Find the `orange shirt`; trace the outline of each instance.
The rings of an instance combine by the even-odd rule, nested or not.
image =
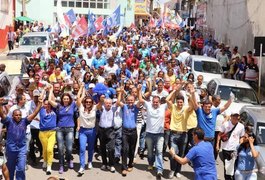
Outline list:
[[[171,112],[168,108],[165,112],[165,117],[164,126],[164,130],[169,130],[170,128],[171,114]]]

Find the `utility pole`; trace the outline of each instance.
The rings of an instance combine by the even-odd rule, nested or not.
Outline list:
[[[27,16],[26,9],[26,0],[22,0],[22,16]]]
[[[150,0],[150,13],[152,16],[153,12],[153,1],[155,0]]]

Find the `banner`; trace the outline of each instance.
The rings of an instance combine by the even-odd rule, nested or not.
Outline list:
[[[72,33],[72,38],[76,39],[79,38],[79,37],[84,35],[87,34],[88,26],[87,22],[85,18],[86,17],[81,17]]]

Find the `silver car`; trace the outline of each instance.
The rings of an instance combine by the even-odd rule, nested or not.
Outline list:
[[[258,166],[259,171],[258,174],[258,179],[264,179],[265,177],[265,106],[261,106],[257,105],[258,106],[251,106],[247,105],[242,107],[240,112],[241,122],[246,125],[247,124],[249,124],[253,126],[253,134],[256,136],[257,146],[255,146],[256,150],[260,152],[259,156],[256,161]]]

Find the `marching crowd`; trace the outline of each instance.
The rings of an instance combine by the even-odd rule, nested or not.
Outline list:
[[[204,40],[201,31],[172,30],[143,27],[141,28],[125,28],[117,39],[110,38],[112,34],[104,37],[101,33],[91,36],[80,37],[75,40],[68,37],[59,37],[49,49],[49,58],[45,58],[43,49],[39,48],[36,53],[30,58],[27,67],[28,78],[16,86],[16,92],[12,94],[7,105],[0,106],[0,117],[6,131],[5,154],[7,158],[5,169],[3,176],[7,179],[25,180],[25,171],[27,162],[32,161],[34,166],[39,163],[35,153],[37,147],[43,159],[42,167],[46,170],[47,175],[51,174],[54,161],[54,148],[57,147],[60,168],[58,173],[63,174],[67,166],[73,170],[73,149],[78,150],[80,166],[78,173],[81,177],[85,173],[86,165],[89,169],[93,168],[93,156],[95,151],[100,154],[102,161],[101,169],[114,173],[116,165],[121,159],[122,177],[132,171],[137,157],[143,158],[147,149],[148,170],[156,169],[158,179],[163,176],[164,162],[170,161],[170,172],[168,178],[181,177],[181,165],[188,163],[194,168],[195,179],[217,179],[216,160],[221,148],[225,172],[224,179],[257,179],[254,160],[259,154],[254,147],[254,138],[249,126],[241,124],[239,112],[226,112],[235,97],[230,93],[230,98],[224,106],[220,106],[221,99],[219,95],[209,96],[201,74],[195,78],[187,62],[191,51],[195,54],[216,57],[221,64],[225,77],[247,81],[254,87],[257,80],[258,68],[251,51],[245,56],[240,56],[237,46],[230,52],[229,47],[217,42],[210,36]],[[191,49],[182,48],[179,39],[187,41],[191,40]],[[174,43],[171,48],[168,43],[169,39],[174,39]],[[4,98],[0,98],[0,103],[4,104]],[[84,158],[87,150],[88,159]],[[235,163],[235,169],[231,169]]]

